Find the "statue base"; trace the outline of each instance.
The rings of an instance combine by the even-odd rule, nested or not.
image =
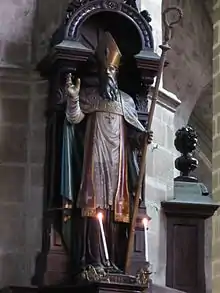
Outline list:
[[[143,286],[123,284],[111,283],[95,283],[91,284],[78,286],[64,286],[42,287],[41,288],[35,287],[15,287],[3,288],[1,292],[10,293],[64,293],[62,292],[69,293],[82,293],[80,292],[96,293],[144,293],[185,293],[185,292],[166,287],[162,287],[155,285],[151,285],[149,289]]]
[[[65,293],[73,293],[71,292],[78,293],[84,292],[95,293],[111,293],[115,292],[120,293],[140,293],[144,292],[147,288],[148,287],[136,284],[116,283],[100,282],[96,282],[98,283],[91,283],[83,284],[75,286],[59,286],[43,288],[42,289],[38,289],[38,292],[45,293],[50,293],[48,292],[55,293],[61,293],[65,291]]]
[[[136,276],[129,275],[121,273],[116,273],[108,272],[108,270],[98,270],[90,265],[83,270],[78,276],[71,280],[66,280],[60,285],[44,287],[39,290],[42,293],[51,291],[51,293],[56,291],[61,293],[64,289],[66,293],[68,293],[67,291],[79,293],[81,292],[98,293],[122,292],[125,293],[140,293],[144,291],[149,288],[150,278],[149,267],[148,263],[146,267],[142,268],[137,272]]]
[[[90,265],[85,268],[74,280],[75,281],[77,285],[94,283],[98,282],[103,284],[107,283],[107,284],[111,283],[112,284],[124,284],[131,285],[148,286],[149,282],[149,277],[151,273],[149,271],[149,263],[147,263],[145,267],[140,269],[136,274],[136,276],[121,273],[115,272],[114,272],[110,269],[112,268],[99,270],[94,267]]]

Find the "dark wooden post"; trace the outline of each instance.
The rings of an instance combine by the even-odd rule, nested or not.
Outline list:
[[[182,174],[174,180],[174,199],[169,201],[163,202],[162,206],[167,216],[167,261],[166,280],[167,286],[189,293],[206,293],[205,274],[205,247],[204,243],[205,231],[205,219],[210,218],[219,206],[213,201],[204,185],[195,178],[189,176],[189,172],[195,169],[198,164],[197,160],[193,158],[192,153],[195,150],[197,142],[197,137],[192,128],[188,127],[179,130],[176,134],[175,145],[177,150],[181,152],[181,156],[175,162],[176,167]]]

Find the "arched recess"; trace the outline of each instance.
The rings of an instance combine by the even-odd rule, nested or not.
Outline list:
[[[142,50],[149,48],[153,48],[154,46],[153,38],[150,25],[141,14],[137,10],[130,6],[126,4],[119,1],[107,0],[104,1],[96,0],[87,3],[77,10],[70,19],[67,27],[66,34],[66,39],[77,40],[79,36],[81,26],[87,19],[91,17],[95,14],[103,12],[114,12],[124,17],[129,19],[129,20],[136,28],[139,32],[142,42]]]
[[[80,26],[93,14],[95,14],[104,11],[114,12],[121,15],[130,20],[131,20],[136,27],[142,39],[142,48],[154,48],[154,43],[150,25],[151,18],[146,15],[140,14],[135,8],[130,5],[126,4],[126,2],[110,0],[104,1],[94,0],[96,1],[61,0],[57,2],[55,6],[52,0],[36,0],[36,6],[33,35],[32,40],[33,40],[32,53],[32,61],[35,65],[42,60],[46,55],[53,39],[52,35],[56,32],[57,35],[63,34],[57,38],[61,41],[66,38],[64,30],[66,31],[66,37],[69,39],[77,38],[77,35],[80,30]],[[48,7],[53,7],[49,14],[48,11]],[[69,22],[69,28],[66,30],[66,23]]]

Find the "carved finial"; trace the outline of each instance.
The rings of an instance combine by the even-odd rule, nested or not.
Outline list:
[[[141,11],[140,13],[145,19],[149,24],[152,20],[150,13],[146,10]]]
[[[138,11],[138,9],[137,5],[136,0],[126,0],[125,3],[133,8]]]
[[[176,137],[174,143],[174,144],[176,148],[181,154],[181,156],[176,159],[175,162],[175,168],[181,172],[181,176],[180,176],[174,179],[176,180],[187,181],[197,181],[197,179],[189,176],[189,173],[193,171],[197,168],[198,164],[198,160],[197,159],[193,157],[193,153],[195,150],[197,146],[198,138],[196,132],[191,127],[187,126],[180,129],[176,132]]]

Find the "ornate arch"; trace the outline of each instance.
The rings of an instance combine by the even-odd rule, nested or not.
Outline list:
[[[82,5],[73,13],[68,22],[65,38],[71,40],[77,40],[77,39],[81,25],[90,17],[95,14],[103,12],[114,12],[119,14],[123,17],[128,18],[135,26],[139,32],[142,43],[142,50],[149,49],[149,48],[154,49],[154,44],[153,37],[151,27],[142,15],[135,9],[127,4],[123,3],[113,0],[95,0],[80,4]]]

